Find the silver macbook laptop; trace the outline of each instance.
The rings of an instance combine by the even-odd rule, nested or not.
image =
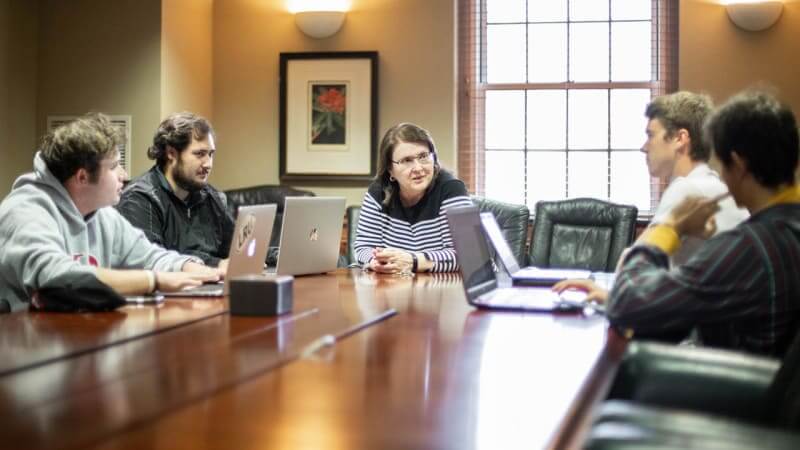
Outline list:
[[[181,297],[220,297],[228,294],[229,288],[229,280],[237,276],[259,274],[263,272],[264,264],[277,209],[276,204],[267,204],[264,205],[243,206],[239,208],[230,250],[227,274],[224,282],[203,285],[174,292],[163,293],[164,296]]]
[[[346,202],[343,197],[286,197],[277,264],[274,272],[280,275],[303,275],[330,272],[337,268]]]
[[[540,268],[532,266],[520,268],[512,251],[508,245],[494,216],[488,211],[480,214],[481,223],[488,239],[503,267],[507,272],[515,285],[538,286],[551,286],[560,281],[567,279],[590,279],[592,271],[583,270],[548,268]]]
[[[447,210],[447,217],[455,248],[457,260],[460,266],[466,298],[471,305],[485,309],[528,311],[572,311],[584,308],[585,292],[567,291],[559,295],[546,287],[501,287],[498,282],[496,267],[491,255],[489,245],[484,233],[478,208],[472,206]]]

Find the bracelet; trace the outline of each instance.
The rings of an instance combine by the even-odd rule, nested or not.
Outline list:
[[[153,271],[149,270],[145,271],[148,279],[148,288],[147,293],[151,293],[155,291],[157,286],[157,280],[155,275]]]
[[[417,272],[418,268],[418,258],[416,254],[412,252],[410,252],[410,253],[412,257],[412,272],[415,273]]]

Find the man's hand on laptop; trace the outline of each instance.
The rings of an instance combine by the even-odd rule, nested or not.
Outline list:
[[[216,269],[219,276],[220,281],[221,280],[225,279],[226,274],[228,269],[229,261],[229,259],[224,259],[219,261],[219,263]]]
[[[192,272],[184,271],[182,272],[159,272],[155,273],[156,279],[156,286],[159,291],[166,292],[172,292],[201,285],[205,282],[217,280],[219,276],[215,273]]]
[[[220,274],[219,269],[211,267],[201,264],[190,261],[184,264],[182,268],[182,272],[200,275],[204,277],[203,281],[207,282],[211,282],[218,281],[223,278]]]
[[[568,279],[559,282],[552,286],[552,290],[560,294],[568,289],[583,291],[587,293],[585,300],[587,302],[605,303],[608,298],[609,292],[596,284],[593,281],[585,279]]]

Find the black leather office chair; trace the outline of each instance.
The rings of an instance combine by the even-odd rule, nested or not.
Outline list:
[[[247,206],[261,204],[268,204],[273,203],[277,205],[277,210],[270,243],[271,248],[279,245],[285,199],[286,197],[295,196],[316,196],[313,192],[297,189],[289,186],[277,185],[261,185],[236,189],[224,191],[235,217],[240,206]]]
[[[613,271],[622,252],[633,241],[637,212],[636,206],[621,205],[590,198],[578,198],[561,201],[541,201],[537,203],[532,241],[529,253],[529,264],[538,267],[570,268],[587,269],[594,271]]]
[[[347,263],[350,264],[356,263],[355,253],[354,248],[358,221],[360,214],[360,206],[356,205],[352,205],[347,208],[346,212],[348,224],[348,234],[347,257]]]
[[[527,206],[502,202],[482,197],[472,196],[472,202],[478,207],[481,212],[491,212],[497,221],[502,231],[506,241],[510,247],[518,263],[522,266],[526,266],[526,244],[528,229],[528,224],[530,213]]]
[[[626,352],[611,393],[612,400],[605,403],[597,414],[587,447],[595,449],[649,448],[800,448],[800,365],[800,333],[782,360],[713,349],[682,347],[651,343],[632,343]]]

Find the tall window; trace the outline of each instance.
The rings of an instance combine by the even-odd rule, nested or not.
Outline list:
[[[651,97],[674,89],[677,1],[659,0],[463,0],[460,5],[460,131],[459,172],[473,191],[488,197],[534,207],[537,201],[581,197],[593,197],[637,206],[642,212],[650,211],[660,195],[660,180],[652,180],[647,173],[645,157],[639,150],[644,139],[644,110]]]

